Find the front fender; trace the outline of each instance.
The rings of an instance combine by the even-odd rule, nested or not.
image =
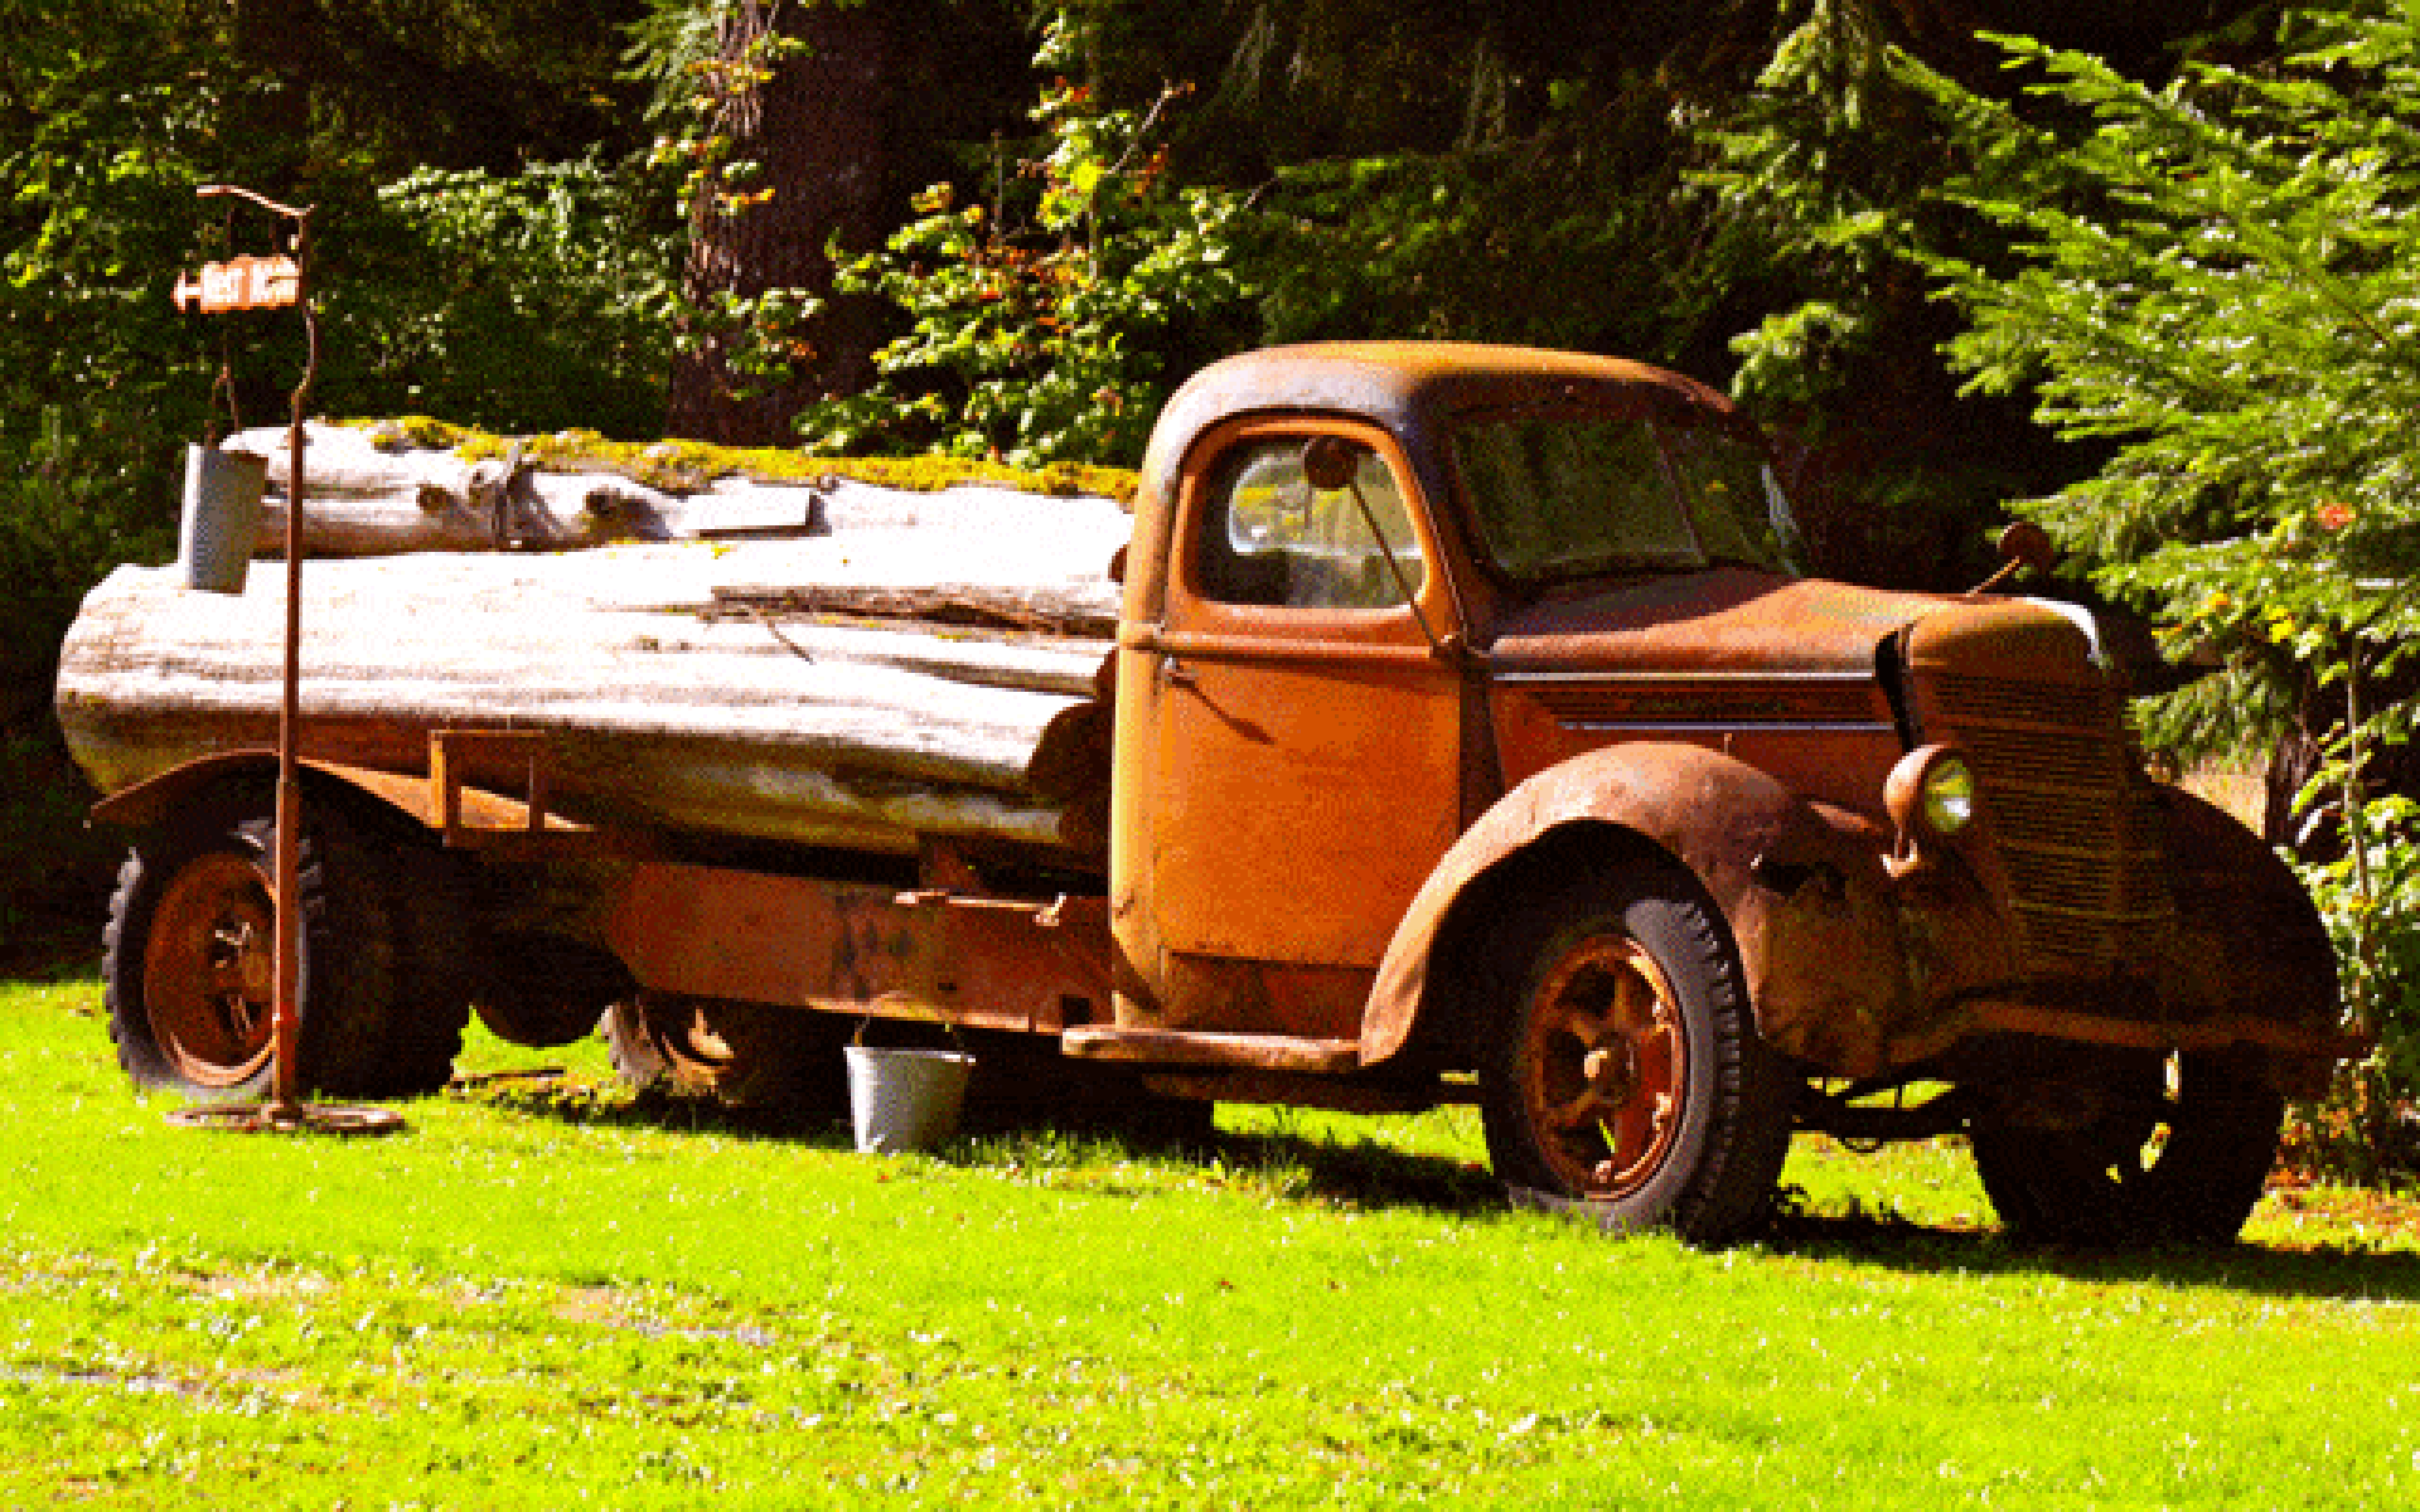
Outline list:
[[[1500,906],[1517,906],[1520,866],[1554,863],[1564,842],[1608,847],[1642,841],[1691,873],[1719,907],[1737,946],[1761,1034],[1782,1052],[1851,1075],[1880,1068],[1892,1026],[1903,1018],[1914,996],[1884,857],[1889,843],[1877,826],[1845,810],[1809,802],[1758,768],[1705,748],[1681,744],[1632,743],[1591,751],[1536,775],[1507,794],[1465,832],[1423,885],[1389,943],[1364,1014],[1359,1058],[1373,1065],[1404,1050],[1419,1024],[1463,1012],[1465,1006],[1443,1001],[1436,968],[1442,949],[1472,939]]]
[[[2335,951],[2311,897],[2285,861],[2256,835],[2222,810],[2181,789],[2164,788],[2157,795],[2166,824],[2178,934],[2160,979],[2161,997],[2183,1017],[2244,1016],[2319,1032],[2335,1029],[2340,1011]]]

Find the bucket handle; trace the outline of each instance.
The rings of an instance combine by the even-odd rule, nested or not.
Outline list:
[[[866,1034],[877,1021],[876,1016],[869,1014],[861,1017],[848,1042],[854,1048],[867,1048]],[[942,1023],[938,1026],[947,1035],[952,1050],[960,1053],[966,1053],[966,1043],[957,1025],[951,1023]]]

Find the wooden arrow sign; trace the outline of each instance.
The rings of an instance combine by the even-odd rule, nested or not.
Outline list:
[[[205,264],[197,280],[181,274],[170,294],[179,309],[214,313],[294,306],[300,299],[301,272],[294,259],[283,255],[264,257],[246,255],[223,263]]]

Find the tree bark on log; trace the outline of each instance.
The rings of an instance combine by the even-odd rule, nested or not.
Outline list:
[[[899,617],[948,599],[987,603],[1021,624],[1095,631],[1115,614],[1107,564],[1127,526],[1116,505],[971,489],[835,506],[852,528],[812,539],[630,547],[543,555],[437,553],[309,563],[303,576],[302,744],[306,754],[396,771],[425,772],[429,731],[470,726],[547,732],[556,808],[572,818],[906,853],[925,834],[983,838],[1044,847],[1090,865],[1109,779],[1097,689],[1109,645],[1098,636],[940,625]],[[124,567],[94,591],[62,649],[56,711],[80,764],[108,793],[205,752],[269,743],[274,736],[284,619],[280,575],[260,573],[236,596],[183,590],[174,570]],[[809,591],[811,608],[766,598],[768,583]]]
[[[563,549],[626,542],[819,534],[830,531],[830,501],[839,484],[762,485],[732,478],[696,494],[667,493],[612,472],[522,471],[508,478],[503,459],[468,462],[449,450],[382,450],[367,432],[314,424],[306,427],[303,539],[306,556],[362,556],[423,551],[466,551],[525,548]],[[285,529],[287,432],[280,427],[242,431],[224,444],[269,459],[256,540],[263,555],[281,553]]]

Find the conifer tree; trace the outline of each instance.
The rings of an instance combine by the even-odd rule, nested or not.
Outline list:
[[[2073,124],[2058,132],[2029,126],[2015,112],[1910,68],[1951,115],[1975,164],[1954,197],[2017,236],[2023,263],[2014,271],[1936,255],[1930,266],[1971,323],[1949,348],[1975,391],[2031,393],[2040,419],[2064,437],[2107,449],[2094,475],[2018,506],[2085,563],[2099,588],[2152,616],[2175,655],[2219,660],[2222,671],[2171,697],[2151,717],[2151,735],[2188,748],[2288,731],[2297,737],[2275,780],[2273,838],[2303,842],[2312,885],[2337,933],[2350,1002],[2363,1026],[2385,1037],[2380,1070],[2407,1088],[2420,1070],[2420,864],[2408,745],[2420,691],[2409,661],[2420,617],[2420,10],[2369,6],[2293,20],[2291,54],[2273,71],[2200,66],[2163,89],[2130,82],[2096,56],[2010,39],[2009,53]]]

